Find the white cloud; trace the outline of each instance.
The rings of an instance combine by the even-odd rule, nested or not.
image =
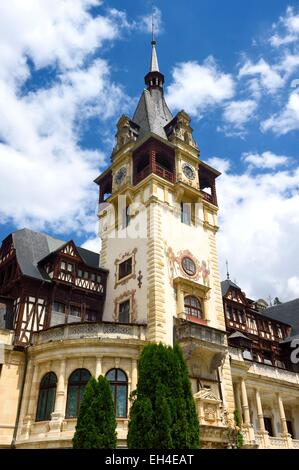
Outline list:
[[[93,251],[97,253],[100,253],[101,249],[101,240],[99,236],[96,236],[96,237],[86,240],[82,245],[82,247],[91,251]]]
[[[283,300],[287,300],[299,294],[296,290],[298,274],[298,266],[297,259],[294,253],[298,253],[299,249],[298,227],[299,223],[299,167],[293,171],[264,172],[253,177],[249,170],[242,174],[236,174],[230,171],[229,163],[224,164],[225,160],[218,158],[214,158],[207,162],[217,168],[222,168],[222,174],[219,178],[217,186],[220,218],[220,230],[218,234],[218,249],[222,278],[225,278],[225,260],[229,259],[229,267],[231,275],[248,295],[254,298],[264,298],[277,296]]]
[[[166,99],[168,104],[175,109],[182,109],[194,116],[200,117],[201,114],[207,107],[221,105],[224,101],[233,97],[235,88],[232,76],[221,71],[217,65],[213,57],[208,57],[202,65],[194,61],[184,62],[176,65],[172,72],[172,83],[168,86]]]
[[[78,231],[95,232],[97,188],[92,182],[97,175],[99,166],[104,162],[103,152],[86,150],[80,146],[81,126],[90,116],[96,116],[103,121],[119,112],[120,107],[124,108],[127,102],[121,87],[111,81],[109,65],[104,59],[96,59],[87,66],[86,61],[104,41],[110,41],[117,38],[121,32],[122,20],[115,13],[104,16],[92,17],[89,12],[90,6],[99,6],[101,2],[94,0],[43,0],[42,4],[35,0],[1,2],[0,29],[0,62],[0,109],[1,113],[0,128],[0,172],[1,176],[0,195],[0,222],[11,221],[18,226],[28,225],[36,229],[54,229],[58,232]],[[34,79],[34,71],[41,70],[50,66],[55,72],[53,79],[46,87],[41,83],[35,81],[35,88],[28,91],[24,87],[28,79]]]
[[[154,5],[153,12],[147,15],[141,16],[138,19],[138,20],[133,23],[133,27],[139,30],[147,33],[151,33],[152,31],[152,20],[154,24],[154,29],[155,35],[162,33],[163,29],[162,18],[162,14],[159,8],[155,6]]]
[[[290,94],[288,101],[286,105],[281,112],[276,114],[265,120],[261,124],[261,129],[264,131],[268,131],[270,130],[274,133],[278,135],[282,135],[286,134],[291,131],[298,130],[299,128],[299,94],[295,92]]]
[[[255,65],[251,60],[247,60],[245,64],[240,68],[239,73],[239,78],[247,76],[258,76],[261,87],[270,93],[274,93],[285,84],[285,79],[276,71],[274,66],[270,66],[262,57]]]
[[[243,160],[247,163],[255,167],[265,169],[274,169],[278,166],[285,165],[290,159],[286,156],[280,156],[273,153],[269,151],[266,151],[261,154],[253,153],[243,153]]]
[[[273,25],[274,34],[270,38],[269,42],[275,47],[279,47],[293,43],[299,39],[299,14],[296,14],[293,7],[288,7],[286,11],[286,15],[284,17],[280,17],[279,22]]]
[[[287,282],[287,291],[290,297],[290,299],[297,298],[299,297],[299,277],[297,276],[293,276],[289,278]]]
[[[243,128],[244,124],[252,117],[254,112],[257,108],[257,102],[253,100],[245,100],[243,101],[233,101],[227,104],[224,109],[223,118],[226,122],[233,125],[237,128]]]

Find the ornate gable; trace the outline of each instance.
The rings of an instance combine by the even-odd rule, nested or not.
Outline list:
[[[70,256],[77,259],[77,260],[81,260],[83,261],[77,250],[77,249],[73,241],[70,241],[65,244],[59,252],[61,254]]]

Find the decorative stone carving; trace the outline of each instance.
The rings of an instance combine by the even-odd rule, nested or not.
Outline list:
[[[115,266],[115,280],[114,289],[118,288],[117,287],[117,286],[126,284],[130,279],[135,279],[136,277],[136,258],[137,248],[135,247],[132,251],[126,252],[117,258],[116,258],[114,262]],[[130,258],[132,258],[132,272],[127,276],[121,279],[119,279],[119,265],[123,262]]]
[[[206,389],[202,389],[194,395],[194,398],[200,419],[201,424],[211,425],[218,426],[222,424],[222,418],[221,414],[222,408],[222,403],[220,399],[216,397],[212,391]]]
[[[172,248],[173,247],[169,247],[165,243],[165,252],[168,262],[168,271],[170,284],[173,286],[173,279],[178,276],[182,276],[188,279],[196,281],[202,280],[203,285],[209,287],[210,283],[210,270],[207,261],[203,260],[201,262],[188,250],[182,250],[178,252],[177,257]],[[196,267],[195,275],[188,275],[183,267],[182,260],[187,257],[191,259],[194,263]]]
[[[117,124],[116,143],[116,145],[114,149],[114,152],[118,151],[118,150],[129,142],[132,141],[136,141],[138,136],[138,131],[137,126],[133,124],[128,117],[124,115],[122,115]]]
[[[181,110],[174,119],[166,129],[167,134],[170,141],[176,140],[176,138],[182,141],[196,149],[198,149],[198,146],[192,135],[193,131],[190,125],[191,119],[187,113]]]
[[[130,323],[136,322],[137,318],[137,308],[135,295],[136,295],[136,289],[132,289],[134,290],[126,291],[122,294],[116,298],[114,300],[114,311],[113,320],[117,322],[119,321],[119,304],[124,301],[128,299],[130,300]]]

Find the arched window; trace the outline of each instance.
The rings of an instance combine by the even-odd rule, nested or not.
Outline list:
[[[193,316],[197,318],[203,318],[203,313],[201,303],[195,296],[186,296],[184,300],[185,314]]]
[[[111,389],[115,407],[115,413],[116,417],[123,417],[123,418],[127,417],[127,411],[128,389],[128,380],[126,374],[120,369],[112,369],[107,372],[106,377],[110,384]]]
[[[41,381],[39,391],[38,403],[36,417],[36,421],[46,421],[51,418],[51,414],[54,410],[56,393],[57,378],[54,372],[50,372],[45,375]]]
[[[66,418],[72,418],[77,417],[79,413],[81,399],[82,399],[85,387],[91,376],[90,372],[86,369],[77,369],[70,375],[68,383],[67,403],[66,408]]]

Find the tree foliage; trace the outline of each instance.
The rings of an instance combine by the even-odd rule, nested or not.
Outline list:
[[[188,370],[179,346],[173,348],[158,344],[144,346],[138,365],[138,386],[132,397],[128,437],[128,448],[135,448],[180,449],[199,448],[199,425],[189,379]]]
[[[244,437],[242,432],[241,431],[241,420],[239,410],[236,409],[234,412],[234,417],[236,428],[237,428],[236,443],[237,448],[241,448],[243,446],[244,442]]]
[[[88,449],[98,449],[102,448],[107,449],[111,449],[116,447],[117,440],[116,433],[116,422],[112,395],[109,383],[105,377],[101,376],[97,380],[93,377],[91,377],[85,388],[84,394],[81,402],[80,409],[75,432],[73,439],[73,448]]]

